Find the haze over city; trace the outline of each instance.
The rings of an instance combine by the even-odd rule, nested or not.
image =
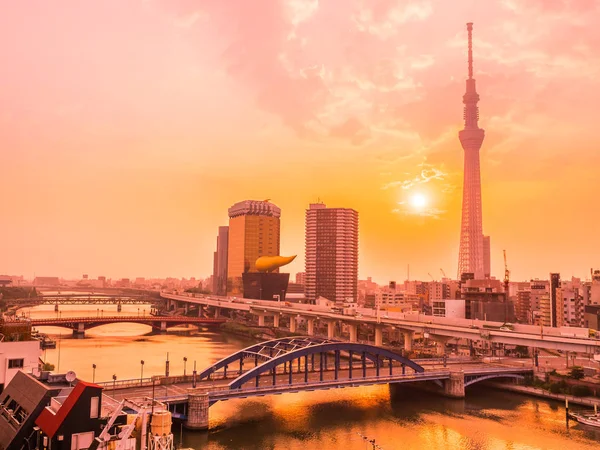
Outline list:
[[[600,158],[595,112],[600,99],[596,1],[416,1],[410,2],[310,1],[264,2],[259,9],[248,1],[151,1],[42,2],[33,11],[24,1],[0,4],[0,51],[9,62],[0,74],[0,128],[4,150],[0,190],[4,195],[0,273],[78,277],[83,273],[113,277],[138,276],[208,277],[212,272],[217,227],[228,223],[227,208],[244,199],[270,200],[281,208],[281,255],[299,255],[288,269],[293,273],[304,269],[304,213],[319,198],[332,207],[351,207],[360,213],[359,274],[381,282],[405,279],[408,264],[411,278],[428,279],[428,272],[439,278],[439,267],[454,277],[457,270],[464,154],[456,133],[463,127],[462,112],[466,78],[465,21],[476,22],[474,53],[481,126],[487,131],[481,150],[484,233],[491,235],[492,275],[502,278],[502,249],[509,253],[512,280],[548,277],[549,272],[586,277],[600,254],[597,168]]]

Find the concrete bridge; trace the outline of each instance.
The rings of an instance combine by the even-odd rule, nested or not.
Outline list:
[[[259,325],[267,325],[267,319],[276,329],[284,321],[288,323],[290,332],[296,332],[298,318],[307,322],[307,335],[314,335],[315,325],[319,323],[326,325],[328,338],[333,339],[335,335],[335,325],[339,323],[347,326],[349,330],[349,341],[357,341],[357,327],[362,324],[368,324],[374,328],[374,345],[381,346],[383,342],[383,329],[392,330],[403,335],[405,350],[410,351],[415,333],[428,337],[437,343],[440,354],[444,351],[446,343],[453,339],[462,339],[557,350],[589,354],[600,353],[600,340],[586,337],[563,336],[558,333],[556,328],[543,328],[531,326],[517,325],[514,330],[500,329],[502,324],[480,321],[449,319],[418,314],[379,315],[376,311],[359,315],[347,315],[314,305],[306,305],[272,301],[260,301],[240,298],[205,296],[190,296],[162,293],[162,297],[168,300],[167,306],[178,305],[199,305],[200,310],[209,307],[218,316],[222,310],[244,311],[257,316]]]
[[[193,429],[207,429],[209,421],[209,407],[216,402],[232,399],[327,389],[382,384],[415,383],[427,384],[442,395],[460,399],[465,396],[465,388],[480,381],[501,378],[520,378],[532,372],[532,368],[491,366],[483,364],[468,364],[453,368],[425,366],[384,348],[371,345],[306,337],[288,337],[264,342],[245,348],[213,364],[199,373],[181,377],[159,377],[143,380],[130,380],[132,385],[122,383],[118,390],[115,382],[103,383],[107,394],[116,400],[153,397],[168,404],[176,416],[184,420],[187,427]]]
[[[154,329],[162,332],[166,332],[168,327],[179,325],[190,324],[200,326],[217,326],[225,322],[227,319],[220,319],[196,317],[174,316],[157,316],[148,315],[144,316],[124,316],[102,317],[83,317],[32,319],[28,319],[32,327],[51,326],[68,328],[73,330],[73,336],[84,336],[85,330],[111,323],[138,323],[148,325]]]

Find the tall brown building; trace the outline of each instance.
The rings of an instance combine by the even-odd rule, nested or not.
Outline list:
[[[322,203],[310,205],[306,212],[305,289],[307,300],[312,301],[321,296],[333,301],[341,302],[346,301],[357,302],[358,266],[358,212],[352,209],[344,208],[328,208]]]
[[[278,256],[280,249],[280,220],[281,210],[275,205],[267,201],[246,200],[235,204],[228,210],[229,216],[228,256],[227,263],[227,295],[242,295],[243,290],[242,273],[247,272],[257,272],[255,265],[256,260],[262,256]]]

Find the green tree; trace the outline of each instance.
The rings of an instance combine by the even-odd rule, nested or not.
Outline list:
[[[55,369],[55,365],[48,362],[45,362],[43,365],[42,370],[45,371],[52,371]]]
[[[572,378],[576,380],[580,380],[581,379],[585,376],[583,367],[579,366],[573,366],[571,369],[569,374],[570,378]]]

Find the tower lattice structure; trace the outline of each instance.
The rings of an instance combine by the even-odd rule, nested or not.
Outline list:
[[[458,271],[459,278],[463,273],[474,273],[476,279],[484,278],[484,248],[483,239],[480,164],[479,152],[484,138],[484,130],[478,127],[479,111],[478,106],[479,96],[476,91],[476,83],[473,76],[472,35],[473,23],[467,23],[468,37],[468,78],[466,82],[466,92],[463,97],[464,109],[464,129],[459,132],[459,139],[464,150],[464,173],[463,196]]]

